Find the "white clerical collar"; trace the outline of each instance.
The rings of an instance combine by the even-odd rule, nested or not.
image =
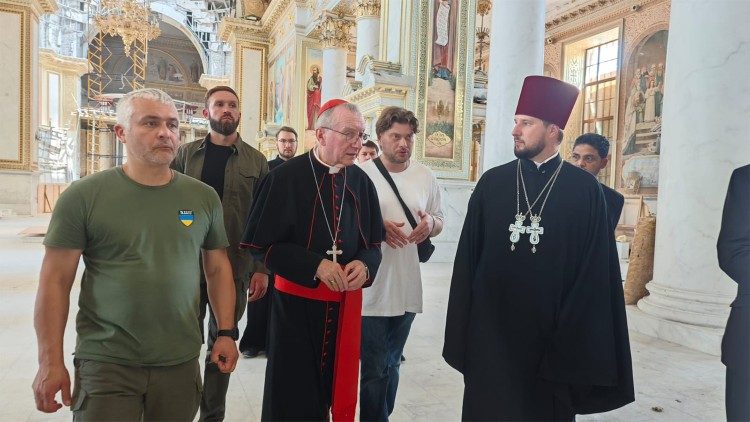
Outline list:
[[[534,163],[538,169],[544,164],[554,159],[559,155],[559,151],[540,163],[537,163],[535,160]]]
[[[312,149],[313,155],[318,162],[328,168],[328,173],[331,174],[335,174],[339,172],[344,166],[340,164],[335,165],[331,166],[322,161],[317,154],[317,147]]]

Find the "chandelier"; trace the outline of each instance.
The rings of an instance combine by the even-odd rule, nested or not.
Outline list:
[[[146,44],[160,35],[160,30],[157,18],[151,12],[146,0],[101,0],[99,13],[94,18],[96,27],[102,32],[112,36],[118,36],[123,40],[125,56],[131,57],[131,48],[136,41]]]

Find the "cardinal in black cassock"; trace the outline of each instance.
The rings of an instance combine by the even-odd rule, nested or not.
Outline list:
[[[328,420],[330,410],[333,420],[353,420],[356,406],[360,345],[361,289],[340,293],[331,284],[334,275],[321,277],[321,269],[335,257],[347,276],[360,274],[365,288],[374,280],[381,259],[380,244],[384,230],[376,190],[364,172],[352,164],[360,147],[364,122],[356,107],[341,100],[332,100],[321,107],[318,124],[327,127],[316,129],[319,145],[308,153],[291,159],[267,175],[262,183],[247,225],[243,246],[252,249],[276,276],[272,300],[267,364],[261,420]]]
[[[613,234],[609,227],[604,196],[598,182],[583,170],[561,160],[559,155],[560,131],[565,125],[578,94],[577,88],[551,78],[532,76],[525,80],[515,117],[514,138],[516,155],[523,158],[485,171],[471,197],[455,260],[449,298],[443,356],[449,364],[464,375],[463,420],[573,420],[576,414],[604,412],[634,401],[631,360],[620,273]]]

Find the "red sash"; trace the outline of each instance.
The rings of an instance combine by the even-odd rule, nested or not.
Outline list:
[[[340,306],[334,365],[334,376],[332,392],[332,407],[331,411],[333,422],[350,422],[354,420],[357,401],[361,332],[361,322],[362,290],[339,292],[332,291],[322,282],[315,288],[303,287],[276,274],[274,287],[281,292],[308,299],[321,301],[340,302]]]

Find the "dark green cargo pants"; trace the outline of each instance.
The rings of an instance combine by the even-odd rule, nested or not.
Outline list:
[[[75,383],[72,409],[74,422],[107,421],[192,421],[197,413],[201,398],[202,387],[199,364],[197,358],[182,364],[163,367],[147,367],[127,366],[81,359],[75,359]]]

